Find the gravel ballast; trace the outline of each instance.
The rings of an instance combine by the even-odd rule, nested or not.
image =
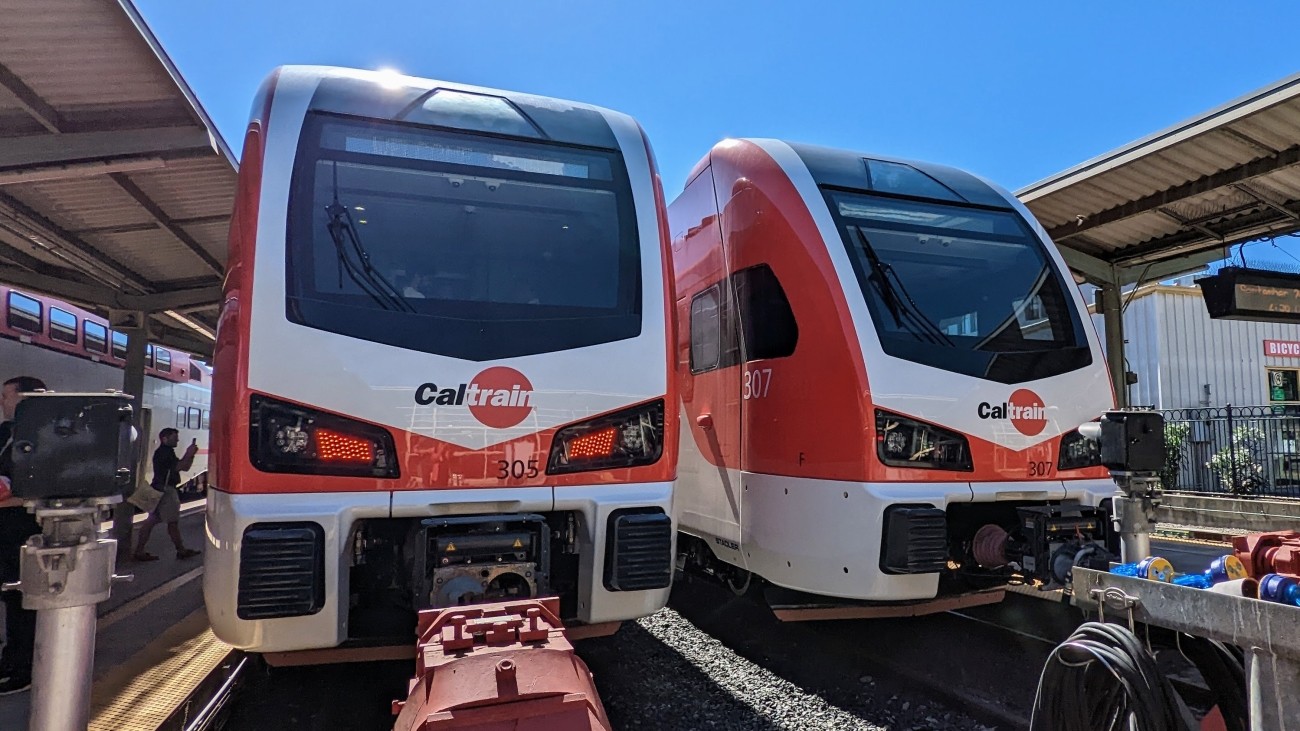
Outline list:
[[[868,675],[845,675],[843,667],[826,667],[820,679],[816,647],[794,652],[778,647],[755,663],[704,631],[670,608],[625,626],[615,636],[579,643],[579,651],[591,668],[612,724],[618,729],[754,729],[760,731],[783,729],[860,729],[866,731],[991,731],[991,727],[946,708],[915,689],[906,689]],[[761,639],[749,650],[761,650]],[[803,667],[787,668],[792,662]]]

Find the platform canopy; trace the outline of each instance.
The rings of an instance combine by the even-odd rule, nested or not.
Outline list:
[[[1235,244],[1300,232],[1300,78],[1298,74],[1210,111],[1018,190],[1016,194],[1039,219],[1076,273],[1096,284],[1124,284],[1162,279],[1195,270],[1210,262],[1223,259]]]
[[[225,141],[129,0],[0,0],[0,221],[0,281],[96,309],[125,324],[147,316],[152,340],[201,355],[211,352],[226,256],[226,240],[235,189],[237,163]]]

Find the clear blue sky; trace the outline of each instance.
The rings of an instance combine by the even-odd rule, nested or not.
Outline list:
[[[396,69],[404,73],[573,99],[625,111],[642,122],[656,151],[670,201],[679,191],[690,168],[716,141],[728,136],[777,137],[950,164],[984,175],[1013,190],[1300,71],[1300,53],[1284,37],[1300,24],[1300,3],[1276,1],[1233,5],[1208,2],[865,2],[724,2],[669,0],[633,3],[614,0],[521,1],[351,0],[228,0],[218,3],[134,0],[235,151],[255,89],[274,66],[293,62]]]

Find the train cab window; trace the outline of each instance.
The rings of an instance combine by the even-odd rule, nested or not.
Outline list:
[[[332,117],[312,114],[304,126],[290,190],[286,254],[286,315],[291,323],[415,351],[480,361],[562,351],[637,337],[642,332],[641,247],[632,187],[619,152]]]
[[[186,428],[187,418],[187,408],[184,406],[178,406],[176,410],[176,428]]]
[[[111,334],[111,339],[112,357],[125,360],[127,356],[128,344],[128,339],[126,334],[114,331]]]
[[[108,352],[108,333],[107,328],[98,323],[87,320],[83,322],[83,348],[88,352],[104,354]]]
[[[791,307],[784,291],[770,266],[763,264],[735,272],[732,277],[742,335],[741,344],[744,362],[785,357],[793,354],[798,337],[798,329]]]
[[[700,373],[717,368],[719,364],[720,340],[719,285],[714,285],[695,296],[692,301],[690,317],[691,344],[690,351],[690,365],[692,373]]]
[[[170,373],[172,369],[172,356],[169,350],[161,348],[155,348],[156,368],[159,372]]]
[[[201,371],[197,365],[191,362],[189,365],[189,379],[192,381],[202,381],[202,376]]]
[[[186,428],[192,430],[197,430],[201,428],[201,409],[190,407],[188,410],[187,417]]]
[[[734,318],[721,283],[715,284],[696,295],[692,301],[690,321],[691,338],[690,364],[692,373],[701,373],[734,365],[739,362],[739,347]]]
[[[11,328],[39,334],[42,330],[42,321],[43,307],[40,301],[17,292],[10,292],[8,299],[8,316],[7,323]]]
[[[147,368],[151,368],[155,367],[155,350],[153,344],[146,345],[145,365]]]
[[[51,307],[49,317],[49,335],[52,340],[76,345],[78,339],[77,326],[77,316],[56,307]]]

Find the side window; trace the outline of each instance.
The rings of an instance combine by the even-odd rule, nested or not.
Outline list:
[[[690,315],[690,368],[693,373],[702,373],[718,367],[721,344],[719,286],[714,285],[694,296],[692,301]]]
[[[112,357],[125,360],[127,356],[127,334],[114,331],[111,333],[112,353]]]
[[[788,300],[774,273],[768,265],[764,264],[739,271],[732,275],[732,279],[741,321],[743,361],[750,361],[785,357],[793,354],[798,338],[798,328]]]
[[[1267,369],[1269,392],[1269,399],[1270,403],[1300,402],[1300,371],[1292,369],[1271,369]]]
[[[83,322],[83,347],[86,351],[90,352],[103,354],[108,352],[108,333],[107,328],[98,323],[87,320]]]
[[[176,410],[176,428],[181,429],[186,428],[187,416],[187,410],[185,406],[178,406]]]
[[[196,430],[200,429],[201,419],[201,409],[191,407],[188,410],[187,429]]]
[[[189,365],[189,379],[192,381],[201,381],[202,379],[201,372],[197,365],[191,362]]]
[[[156,364],[157,371],[171,373],[172,356],[169,350],[161,348],[155,348]]]
[[[724,368],[739,364],[740,351],[733,306],[729,305],[722,283],[712,285],[695,296],[692,302],[691,317],[691,369],[693,373],[700,373],[719,368]]]
[[[51,307],[49,317],[49,336],[56,341],[76,345],[78,336],[77,329],[77,316],[56,307]]]
[[[201,430],[206,430],[210,428],[210,413],[207,409],[202,412],[200,427]]]
[[[42,332],[42,304],[36,299],[11,291],[8,297],[8,314],[7,323],[11,328],[36,333]]]
[[[155,365],[155,347],[151,344],[146,345],[145,364],[146,368],[153,368]]]

